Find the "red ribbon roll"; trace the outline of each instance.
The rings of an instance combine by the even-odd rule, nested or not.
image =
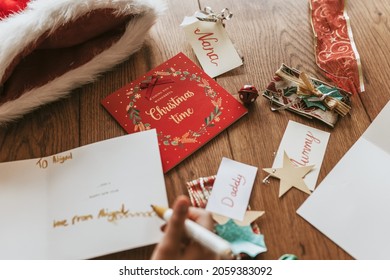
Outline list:
[[[359,93],[364,91],[364,87],[360,62],[360,58],[353,40],[352,31],[349,22],[349,18],[345,10],[345,0],[310,0],[311,8],[311,16],[313,29],[315,37],[315,42],[316,62],[320,69],[324,71],[326,76],[332,80],[337,86],[351,93]]]

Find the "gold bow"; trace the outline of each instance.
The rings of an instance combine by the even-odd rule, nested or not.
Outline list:
[[[310,101],[322,101],[325,106],[330,110],[334,110],[340,115],[344,117],[350,111],[351,107],[344,102],[321,92],[316,88],[313,85],[307,75],[303,72],[301,72],[299,78],[289,75],[281,70],[277,70],[276,74],[283,79],[291,81],[298,85],[297,94],[300,97],[313,97]]]
[[[223,22],[225,20],[229,20],[231,19],[233,15],[229,10],[228,8],[223,9],[220,13],[216,13],[209,7],[205,7],[203,11],[199,11],[195,13],[195,18],[196,16],[199,20],[206,21],[216,22],[219,21]]]

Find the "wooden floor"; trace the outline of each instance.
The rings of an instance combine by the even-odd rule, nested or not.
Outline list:
[[[226,29],[245,59],[244,65],[217,78],[217,82],[236,97],[238,89],[245,84],[252,83],[261,91],[265,88],[275,72],[282,63],[295,67],[319,78],[325,79],[315,63],[312,31],[309,19],[308,0],[184,0],[169,0],[169,8],[152,29],[142,49],[128,60],[94,82],[74,91],[71,97],[43,107],[15,123],[0,129],[0,162],[42,157],[98,141],[122,135],[124,131],[100,104],[101,99],[181,51],[197,63],[196,58],[179,25],[185,16],[192,15],[196,10],[203,9],[206,4],[219,11],[226,7],[235,14],[226,25]],[[390,98],[390,92],[387,86],[390,79],[390,7],[388,0],[355,0],[348,2],[348,10],[357,47],[361,56],[366,92],[352,97],[352,111],[332,129],[320,122],[306,119],[288,112],[272,113],[265,98],[259,97],[247,115],[167,174],[165,180],[170,204],[180,194],[187,194],[185,182],[203,176],[215,175],[223,156],[259,167],[250,202],[253,210],[263,210],[267,213],[257,220],[269,251],[260,255],[258,259],[276,259],[286,253],[296,254],[300,259],[351,259],[349,255],[295,213],[308,196],[294,188],[279,200],[278,193],[279,180],[272,180],[270,185],[261,184],[265,175],[260,169],[271,166],[288,121],[292,120],[330,132],[331,136],[319,177],[318,184],[324,178],[369,125]],[[149,259],[154,246],[150,246],[101,257],[105,259]]]

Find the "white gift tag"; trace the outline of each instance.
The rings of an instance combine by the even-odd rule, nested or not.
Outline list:
[[[181,25],[185,32],[187,39],[190,43],[204,71],[212,78],[231,70],[243,64],[242,60],[236,50],[227,34],[226,30],[223,26],[221,21],[201,21],[194,17],[185,17]]]
[[[295,122],[290,120],[285,131],[272,167],[274,168],[278,168],[282,166],[284,152],[286,152],[294,164],[298,167],[313,165],[315,165],[314,169],[307,174],[304,179],[305,183],[312,192],[315,188],[316,184],[321,167],[327,145],[330,135],[328,132],[323,131]]]
[[[248,205],[251,192],[258,168],[253,166],[247,165],[227,158],[223,158],[216,177],[211,194],[206,207],[208,211],[241,221],[243,221]]]

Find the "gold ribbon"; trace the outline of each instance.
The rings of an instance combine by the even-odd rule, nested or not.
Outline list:
[[[296,83],[298,87],[297,92],[298,97],[311,97],[308,101],[320,101],[330,110],[335,111],[340,115],[344,117],[349,112],[351,108],[348,104],[329,95],[331,92],[326,94],[322,93],[318,89],[314,87],[307,75],[303,72],[301,72],[299,78],[288,74],[284,72],[279,69],[275,74],[284,79]]]
[[[209,7],[205,7],[203,11],[198,11],[195,13],[195,17],[202,21],[206,21],[215,22],[219,21],[223,22],[225,20],[229,20],[231,19],[233,15],[229,10],[228,8],[223,9],[220,13],[216,13]]]

